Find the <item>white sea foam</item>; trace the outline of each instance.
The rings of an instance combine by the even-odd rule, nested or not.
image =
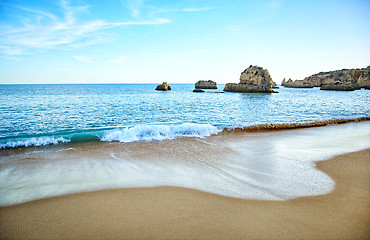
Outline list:
[[[56,138],[52,136],[50,136],[45,137],[37,137],[39,138],[34,137],[27,139],[15,141],[9,141],[0,145],[0,149],[12,148],[19,147],[43,146],[70,142],[70,140],[61,137],[57,138]]]
[[[98,137],[99,133],[89,135],[85,134],[79,140],[83,141],[85,137],[88,139],[95,138],[101,141],[108,142],[116,141],[121,142],[153,141],[161,140],[174,139],[180,137],[206,137],[221,132],[218,128],[209,124],[203,124],[186,123],[179,125],[140,125],[107,131],[100,139]],[[34,147],[59,144],[64,143],[73,142],[74,134],[70,139],[67,137],[58,137],[50,136],[26,138],[14,141],[9,141],[5,143],[0,143],[0,149],[23,147]]]
[[[142,125],[131,127],[127,127],[122,129],[110,131],[104,135],[100,140],[109,142],[113,141],[126,142],[147,141],[162,140],[172,139],[180,137],[206,137],[217,133],[221,131],[210,124],[203,124],[186,123],[179,125]]]

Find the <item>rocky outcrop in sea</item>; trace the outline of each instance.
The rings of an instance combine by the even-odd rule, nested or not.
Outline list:
[[[198,89],[217,89],[217,83],[211,80],[199,80],[199,81],[195,83],[195,88]]]
[[[268,70],[261,68],[263,67],[253,66],[251,65],[241,73],[240,79],[240,83],[227,83],[224,88],[224,91],[229,92],[249,92],[254,93],[252,92],[263,93],[271,93],[275,92],[272,89],[273,82],[269,73]]]
[[[285,78],[284,78],[281,83],[281,86],[285,86],[286,85],[286,81]]]
[[[370,65],[366,68],[358,69],[345,69],[333,71],[317,73],[305,78],[304,81],[309,82],[315,87],[320,87],[321,90],[332,90],[351,91],[356,90],[361,88],[365,88],[370,89],[370,81],[369,77]]]
[[[327,90],[346,91],[350,91],[359,90],[360,88],[355,81],[349,80],[343,80],[339,81],[334,79],[328,79],[330,80],[325,80],[321,87],[320,86],[320,90]]]
[[[286,81],[285,82],[285,78],[284,78],[281,84],[282,86],[286,87],[293,84],[293,80],[290,78]]]
[[[361,72],[355,69],[350,69],[352,70],[341,70],[330,72],[330,74],[326,74],[326,78],[322,80],[322,86],[321,84],[320,90],[332,90],[347,91],[351,91],[361,89],[358,85],[357,80],[360,76]]]
[[[284,80],[284,85],[282,84],[284,87],[291,88],[313,88],[313,85],[309,82],[305,80],[298,80],[292,81],[290,78],[286,83],[284,78],[283,82]]]
[[[157,86],[155,90],[166,91],[171,90],[171,87],[166,83],[168,82],[163,82],[163,83]]]

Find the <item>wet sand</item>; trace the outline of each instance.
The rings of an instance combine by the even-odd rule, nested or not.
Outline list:
[[[184,188],[167,187],[109,190],[77,194],[39,200],[18,205],[0,208],[0,239],[7,239],[370,239],[370,149],[362,151],[337,156],[329,160],[317,163],[317,167],[331,176],[336,182],[335,190],[329,194],[320,196],[304,197],[286,201],[276,201],[246,200],[226,197]]]

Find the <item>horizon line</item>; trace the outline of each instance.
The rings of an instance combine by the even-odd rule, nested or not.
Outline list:
[[[158,83],[160,82],[150,83],[137,83],[131,82],[133,83],[0,83],[0,85],[74,85],[72,84],[79,85],[91,85],[112,84],[148,84],[161,84],[164,82]],[[170,83],[173,84],[195,84],[196,82],[194,83]],[[225,83],[216,83],[219,84],[227,84]],[[169,83],[171,82],[166,82]]]

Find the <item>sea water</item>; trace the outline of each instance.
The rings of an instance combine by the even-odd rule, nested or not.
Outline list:
[[[1,85],[0,144],[0,206],[16,204],[43,198],[73,193],[116,188],[174,186],[190,188],[231,197],[248,199],[285,200],[297,197],[329,193],[335,186],[334,180],[315,168],[315,161],[327,159],[335,155],[363,149],[370,147],[370,122],[364,122],[279,132],[257,132],[238,134],[220,131],[225,128],[234,128],[267,123],[283,123],[306,122],[328,119],[364,117],[369,116],[370,91],[336,92],[313,89],[280,89],[278,94],[219,93],[215,90],[208,90],[203,93],[192,93],[193,85],[172,85],[172,92],[157,92],[154,85],[128,85]]]
[[[272,123],[303,122],[329,119],[365,117],[370,115],[370,90],[361,90],[349,92],[331,91],[322,91],[317,88],[305,89],[279,88],[279,93],[271,94],[245,93],[220,93],[224,85],[219,85],[219,90],[207,90],[203,93],[193,93],[194,84],[172,84],[172,90],[167,92],[155,91],[156,84],[91,84],[59,85],[0,85],[0,148],[27,147],[71,142],[96,141],[115,141],[126,142],[171,139],[186,136],[208,136],[226,128],[244,127],[257,124]]]

